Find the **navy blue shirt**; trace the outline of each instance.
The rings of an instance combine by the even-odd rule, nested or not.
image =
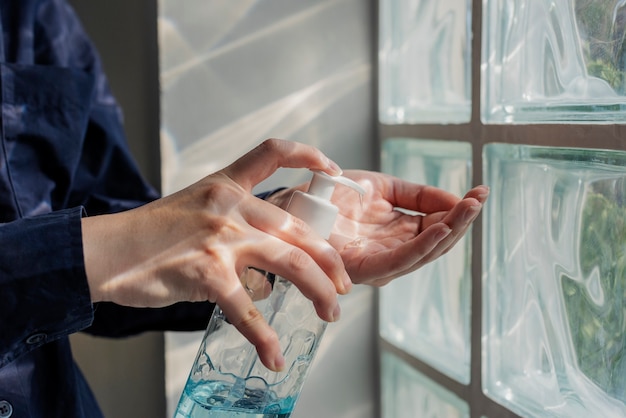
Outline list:
[[[85,273],[81,236],[81,217],[125,210],[157,198],[157,193],[141,176],[126,144],[120,110],[110,91],[97,54],[72,9],[62,0],[0,0],[0,165],[0,417],[13,411],[13,417],[99,417],[103,415],[71,355],[68,335],[78,331],[111,337],[125,336],[148,330],[197,330],[205,327],[213,306],[207,303],[183,303],[160,309],[137,309],[121,307],[110,303],[92,305]]]

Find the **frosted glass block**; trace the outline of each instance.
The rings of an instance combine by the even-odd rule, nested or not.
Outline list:
[[[491,193],[483,215],[483,270],[483,390],[491,398],[524,416],[541,417],[626,417],[626,152],[586,149],[566,149],[498,144],[485,146],[485,182],[491,186]]]
[[[447,255],[381,288],[379,294],[380,335],[388,341],[462,383],[468,383],[470,379],[470,320],[471,306],[470,240],[465,236]],[[382,164],[383,171],[413,182],[439,187],[461,196],[470,188],[472,151],[470,143],[460,142],[398,138],[385,141],[383,145]]]
[[[394,355],[383,351],[381,366],[382,381],[381,385],[382,418],[412,418],[417,417],[440,418],[470,418],[469,405],[456,395],[431,380]]]
[[[381,122],[390,124],[405,123],[457,123],[470,122],[471,116],[471,0],[381,0],[380,4],[379,53],[379,117]]]
[[[531,0],[485,0],[483,9],[481,117],[484,123],[521,122],[557,122],[626,121],[626,48],[626,9],[624,1],[568,0],[537,1]]]

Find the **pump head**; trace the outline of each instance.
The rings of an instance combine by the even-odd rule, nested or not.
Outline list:
[[[352,189],[361,195],[365,195],[365,190],[360,185],[348,178],[341,176],[332,176],[320,171],[313,171],[313,176],[307,192],[296,191],[293,195],[287,209],[291,214],[301,219],[314,229],[321,236],[328,239],[338,213],[338,208],[330,202],[334,189],[337,184],[342,184]]]

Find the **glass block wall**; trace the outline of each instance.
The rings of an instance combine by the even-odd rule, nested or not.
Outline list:
[[[548,122],[583,123],[589,121],[613,122],[626,120],[626,44],[623,36],[626,23],[626,3],[619,1],[569,0],[536,1],[532,0],[489,0],[484,3],[483,21],[483,80],[484,86],[481,107],[482,120],[486,123],[515,122],[535,123],[544,121]]]
[[[473,0],[465,16],[471,17],[469,78],[471,116],[465,121],[451,123],[447,117],[459,109],[451,101],[437,108],[428,96],[414,95],[411,83],[437,85],[424,76],[455,53],[438,49],[445,56],[434,62],[426,52],[439,34],[426,17],[432,9],[429,1],[379,1],[379,106],[381,169],[407,179],[442,187],[461,195],[474,184],[487,184],[492,190],[482,215],[457,253],[450,252],[433,265],[395,281],[378,292],[378,320],[381,378],[381,416],[385,418],[409,416],[406,411],[424,411],[426,401],[433,406],[422,416],[521,417],[626,417],[626,200],[625,62],[621,44],[626,37],[626,2],[583,0]],[[436,406],[445,404],[432,393],[446,393],[468,406],[468,411],[443,412]],[[412,110],[423,115],[406,119],[389,117],[398,114],[398,103],[412,103]],[[420,44],[401,49],[407,56],[404,63],[388,52],[391,38],[397,45]],[[423,10],[422,18],[406,23],[414,10]],[[412,33],[424,33],[421,38],[400,39]],[[467,279],[459,279],[458,271],[467,271]],[[432,117],[430,110],[435,108],[440,118]],[[395,16],[396,25],[389,24],[389,16]],[[465,147],[460,158],[459,143]]]
[[[448,375],[464,383],[470,383],[470,300],[471,294],[470,241],[465,237],[452,250],[448,257],[437,260],[380,290],[380,333],[386,340],[427,361]],[[471,144],[466,142],[416,140],[409,138],[393,138],[385,142],[382,155],[382,170],[400,177],[418,183],[435,185],[457,194],[463,194],[471,184]]]
[[[419,372],[412,368],[401,359],[389,353],[384,353],[382,357],[383,369],[382,379],[384,383],[383,402],[382,408],[384,416],[404,417],[409,418],[421,417],[444,418],[470,418],[469,405],[460,398],[442,386],[429,379]]]
[[[506,144],[487,144],[484,149],[485,181],[491,185],[496,201],[489,202],[484,216],[490,221],[484,225],[483,335],[484,343],[483,385],[486,394],[523,415],[567,417],[585,416],[626,417],[626,152],[585,149],[525,146]]]
[[[383,123],[425,123],[429,122],[456,123],[469,122],[471,114],[470,100],[471,88],[470,71],[471,9],[469,0],[384,0],[380,3],[379,58],[380,105],[378,114]]]

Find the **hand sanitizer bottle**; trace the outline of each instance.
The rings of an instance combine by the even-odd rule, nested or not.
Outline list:
[[[229,323],[218,306],[213,313],[178,405],[175,418],[224,418],[228,417],[255,418],[287,418],[291,415],[310,366],[327,324],[317,316],[313,304],[291,282],[276,276],[269,298],[254,303],[278,334],[285,359],[285,369],[281,372],[270,371],[261,363],[254,346],[245,339],[234,326]],[[361,186],[349,179],[339,176],[330,176],[322,172],[314,172],[307,194],[298,190],[293,194],[287,210],[307,223],[319,234],[328,240],[339,209],[329,202],[336,184],[343,184],[363,195],[365,191]]]

